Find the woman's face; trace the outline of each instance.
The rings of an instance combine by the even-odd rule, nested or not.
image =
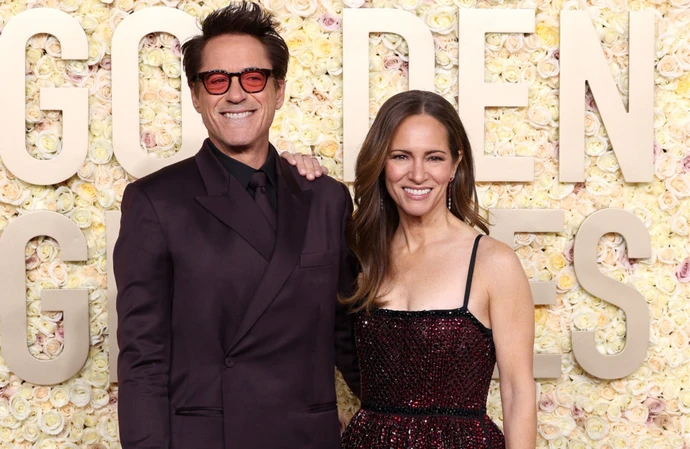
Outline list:
[[[422,217],[446,207],[446,195],[448,183],[455,172],[457,165],[452,159],[445,127],[433,117],[423,114],[407,117],[394,133],[384,171],[386,188],[389,194],[397,206],[401,216]]]

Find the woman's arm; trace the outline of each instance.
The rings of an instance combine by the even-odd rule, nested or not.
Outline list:
[[[485,248],[490,256],[490,278],[500,281],[488,283],[489,311],[495,346],[500,379],[500,389],[503,412],[504,431],[507,449],[534,449],[536,442],[536,394],[533,376],[534,314],[534,306],[528,281],[521,265],[513,250],[505,244],[491,239],[490,248]]]

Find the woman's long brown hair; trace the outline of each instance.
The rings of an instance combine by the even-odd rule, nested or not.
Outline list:
[[[366,310],[381,306],[378,300],[381,288],[390,271],[390,249],[393,236],[399,224],[399,217],[396,205],[386,191],[384,179],[384,171],[394,133],[405,119],[411,116],[423,114],[431,116],[441,123],[446,130],[453,163],[460,160],[452,183],[452,200],[451,213],[468,224],[489,234],[486,219],[480,215],[474,177],[474,167],[471,147],[466,132],[456,111],[450,103],[439,95],[428,91],[411,90],[394,95],[382,105],[366,137],[356,162],[356,177],[354,185],[354,201],[357,207],[353,217],[347,229],[347,243],[360,261],[361,272],[357,288],[352,296],[340,299],[343,303],[349,305],[353,311]]]

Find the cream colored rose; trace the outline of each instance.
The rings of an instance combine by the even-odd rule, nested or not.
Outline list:
[[[588,449],[589,447],[579,440],[574,440],[570,439],[568,445],[568,449]]]
[[[99,409],[104,407],[108,405],[110,400],[109,394],[106,390],[99,388],[93,388],[92,392],[91,405],[94,409]]]
[[[324,157],[330,158],[334,158],[340,149],[340,145],[338,141],[332,139],[328,139],[323,141],[316,146],[315,153]]]
[[[111,160],[113,152],[111,140],[107,139],[94,139],[89,146],[89,152],[88,150],[89,159],[96,164],[106,164]]]
[[[50,394],[50,398],[49,400],[51,405],[56,408],[61,408],[69,402],[69,391],[66,385],[59,385],[52,388]]]
[[[541,437],[548,441],[552,441],[562,436],[561,429],[556,425],[546,422],[540,422],[537,427],[538,432]]]
[[[285,0],[285,6],[291,13],[301,17],[307,17],[311,16],[315,12],[318,5],[317,0]]]
[[[524,83],[531,84],[535,83],[537,72],[536,67],[531,63],[523,65],[520,69],[520,82]]]
[[[435,84],[437,92],[441,94],[445,93],[449,91],[454,87],[457,87],[457,71],[449,70],[440,68],[436,70],[435,79]]]
[[[91,212],[87,209],[82,207],[76,207],[72,212],[71,217],[74,222],[82,229],[88,228],[91,224],[92,220],[92,216]]]
[[[291,98],[303,99],[312,94],[313,87],[308,77],[301,77],[287,81],[287,92]]]
[[[552,121],[552,115],[549,109],[545,108],[541,106],[533,106],[528,109],[528,119],[530,124],[536,128],[547,128]]]
[[[315,39],[312,44],[312,50],[314,55],[318,58],[326,58],[332,56],[336,52],[336,48],[332,40],[325,36],[322,36]]]
[[[62,353],[63,346],[61,342],[55,339],[49,339],[44,342],[43,352],[48,355],[50,359],[53,359],[60,355],[61,351]]]
[[[493,74],[498,75],[502,73],[505,67],[506,61],[492,57],[487,57],[486,62],[486,70],[487,74]]]
[[[167,86],[163,86],[158,89],[157,94],[157,98],[164,104],[168,106],[178,104],[180,103],[180,92],[176,89]]]
[[[670,55],[666,55],[658,61],[656,68],[657,73],[666,78],[675,79],[683,75],[683,72],[679,65],[677,59]]]
[[[423,19],[431,31],[435,33],[446,34],[453,32],[456,27],[456,18],[457,12],[452,8],[439,6],[432,9],[429,12]]]
[[[171,129],[167,128],[157,128],[154,134],[155,141],[159,151],[163,151],[172,150],[176,143],[176,139],[174,133]]]
[[[38,133],[35,144],[36,144],[36,148],[43,159],[52,159],[60,152],[62,143],[58,136],[51,130],[46,130]]]
[[[86,382],[82,379],[75,379],[70,386],[69,390],[70,400],[71,403],[78,407],[84,407],[90,403],[91,399],[91,386]]]
[[[43,50],[39,48],[29,47],[27,49],[26,56],[26,60],[31,64],[36,64],[38,61],[43,55]]]
[[[41,431],[46,434],[51,435],[56,435],[60,433],[64,427],[64,418],[58,411],[54,410],[48,410],[42,414],[38,421],[38,425]]]
[[[594,112],[590,111],[585,111],[585,136],[593,136],[598,134],[601,126],[600,118],[599,120],[598,116]]]
[[[98,429],[101,436],[107,441],[116,441],[119,437],[118,424],[114,416],[108,416],[104,418],[106,419],[101,419],[98,424]]]
[[[545,79],[558,76],[560,72],[559,63],[557,59],[553,58],[545,58],[538,62],[537,67],[537,71],[541,77]]]
[[[21,393],[17,392],[11,397],[9,401],[9,410],[13,417],[18,421],[22,421],[28,418],[31,412],[31,406],[29,402],[26,398],[22,397]]]
[[[505,67],[501,75],[505,82],[511,83],[515,83],[519,82],[520,78],[520,69],[517,65],[513,64],[505,64]]]
[[[26,103],[25,115],[27,123],[36,123],[40,122],[43,118],[43,113],[40,108],[38,103],[34,101],[30,101]]]
[[[503,44],[508,51],[512,53],[516,53],[522,49],[524,45],[524,35],[522,34],[512,33],[507,36]]]
[[[57,68],[54,59],[48,56],[43,56],[35,63],[33,73],[38,79],[49,79],[57,70]]]
[[[310,39],[304,31],[299,30],[286,35],[286,42],[290,50],[293,54],[308,47],[311,43]],[[296,61],[291,58],[291,62],[290,66],[294,66]]]
[[[559,35],[558,30],[554,27],[549,25],[545,22],[539,22],[536,26],[535,33],[540,39],[543,46],[548,49],[554,49],[558,47],[559,43]]]

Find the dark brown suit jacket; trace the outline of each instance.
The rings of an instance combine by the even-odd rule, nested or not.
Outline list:
[[[356,265],[343,237],[353,207],[346,186],[326,177],[310,182],[301,176],[281,158],[278,165],[277,208],[277,231],[272,230],[249,194],[225,170],[206,145],[195,157],[170,166],[128,185],[123,198],[121,229],[114,253],[114,269],[118,288],[119,396],[119,422],[123,449],[335,449],[340,447],[334,383],[334,364],[341,370],[352,389],[359,393],[359,379],[351,319],[337,303],[335,294],[353,287]],[[244,307],[242,317],[233,326],[228,319],[235,305]]]

